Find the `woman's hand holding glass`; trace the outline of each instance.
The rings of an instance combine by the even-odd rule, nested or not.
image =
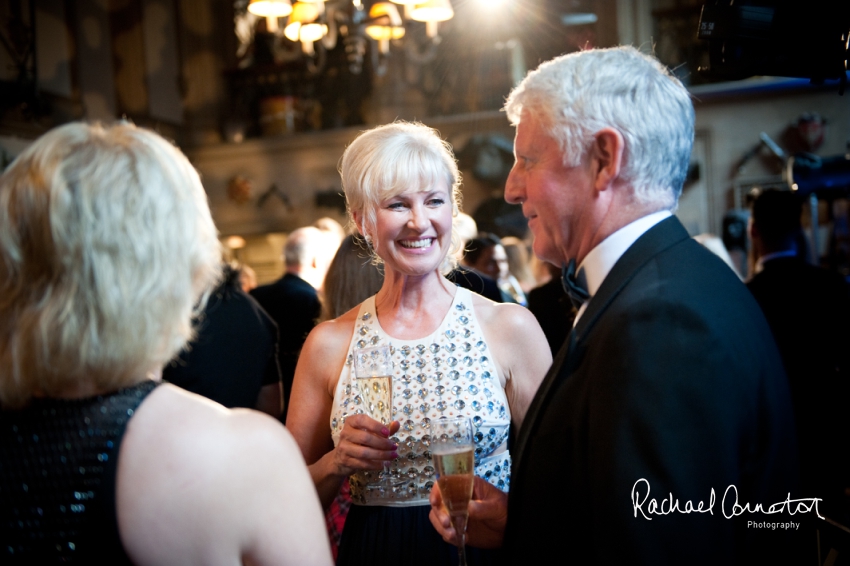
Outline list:
[[[337,475],[347,476],[362,470],[382,470],[385,462],[394,460],[398,456],[397,451],[398,446],[388,438],[399,430],[398,420],[386,425],[364,414],[348,416],[340,435],[339,443],[333,454],[333,461],[335,465]]]
[[[393,365],[390,346],[386,345],[380,345],[371,347],[354,349],[353,362],[355,379],[359,393],[359,399],[368,414],[388,427],[393,424],[392,417],[393,408],[392,397],[392,381]],[[385,459],[378,483],[374,483],[372,487],[385,488],[391,487],[390,461]],[[382,434],[388,428],[380,430]]]

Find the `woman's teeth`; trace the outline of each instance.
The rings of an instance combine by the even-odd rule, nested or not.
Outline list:
[[[401,241],[400,243],[402,247],[409,248],[422,248],[430,246],[433,240],[434,239],[428,239]]]

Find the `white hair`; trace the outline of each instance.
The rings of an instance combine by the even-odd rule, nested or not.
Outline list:
[[[361,133],[346,149],[340,162],[340,172],[349,215],[353,223],[354,215],[360,215],[362,219],[360,228],[368,243],[375,232],[376,212],[379,202],[397,195],[412,187],[417,187],[423,191],[429,190],[439,183],[445,183],[451,200],[453,217],[457,215],[459,210],[461,176],[450,145],[441,139],[437,131],[420,123],[397,121]],[[453,228],[447,257],[453,258],[462,244]]]
[[[7,407],[23,406],[36,392],[56,397],[80,384],[94,385],[97,390],[110,391],[132,384],[169,361],[193,335],[191,318],[200,301],[220,277],[221,251],[203,187],[196,171],[179,150],[155,133],[123,122],[112,126],[71,123],[48,132],[22,153],[0,178],[0,403]]]
[[[312,260],[318,256],[327,255],[331,258],[336,248],[330,249],[338,243],[334,235],[323,231],[313,226],[305,226],[292,231],[285,242],[283,252],[286,267],[309,265]]]
[[[637,202],[658,205],[659,209],[675,209],[686,177],[694,136],[694,110],[689,94],[680,81],[655,59],[631,47],[587,50],[562,56],[542,64],[528,75],[510,94],[504,109],[514,126],[519,123],[524,112],[532,113],[560,145],[566,166],[578,166],[592,142],[594,134],[604,128],[614,128],[625,140],[624,160],[619,176],[633,187]]]

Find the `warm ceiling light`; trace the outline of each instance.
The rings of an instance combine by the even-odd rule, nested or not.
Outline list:
[[[243,249],[246,245],[246,241],[242,236],[234,235],[227,238],[225,242],[226,246],[231,249]]]
[[[386,20],[387,25],[394,26],[402,26],[402,20],[397,8],[393,3],[387,2],[376,2],[371,8],[369,12],[369,17],[372,19],[381,19]]]
[[[438,34],[438,22],[446,21],[452,19],[454,15],[450,0],[429,0],[425,2],[415,4],[409,11],[409,17],[414,20],[426,23],[426,35],[431,38],[436,38]]]
[[[405,31],[401,17],[395,5],[388,2],[378,2],[369,10],[369,16],[372,21],[365,29],[366,34],[373,39],[383,42],[393,39],[400,39],[405,35]],[[384,51],[384,44],[382,44],[382,51]]]
[[[299,1],[294,4],[289,20],[290,23],[297,22],[304,24],[313,22],[317,19],[321,11],[316,3]]]
[[[429,0],[425,2],[415,4],[410,12],[411,19],[423,22],[440,22],[449,20],[453,18],[454,12],[451,5],[450,0]]]
[[[328,30],[327,25],[315,23],[308,24],[303,24],[300,28],[299,33],[299,37],[302,42],[314,42],[319,40],[326,35]]]
[[[372,25],[366,27],[365,31],[368,36],[375,40],[381,41],[382,40],[395,40],[403,38],[405,34],[405,29],[401,27]]]
[[[257,16],[270,18],[273,17],[284,17],[289,15],[293,10],[290,0],[251,0],[248,6],[248,11]]]
[[[301,41],[303,51],[311,56],[314,53],[313,42],[320,40],[328,33],[328,26],[316,22],[324,7],[323,3],[307,2],[297,2],[293,7],[293,11],[289,18],[289,23],[284,30],[284,35],[293,42]]]
[[[285,37],[294,42],[302,41],[303,42],[314,42],[319,40],[327,34],[328,30],[327,25],[316,23],[309,23],[303,24],[300,22],[292,22],[285,27],[284,32]]]
[[[290,0],[251,0],[248,6],[248,11],[257,16],[266,18],[267,26],[267,30],[273,33],[278,30],[278,18],[288,16],[292,11],[292,6]]]

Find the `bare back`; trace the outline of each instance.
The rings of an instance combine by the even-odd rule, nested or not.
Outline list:
[[[287,430],[272,418],[251,410],[231,410],[166,384],[157,388],[143,403],[129,423],[119,454],[116,495],[119,529],[124,547],[134,563],[142,565],[187,564],[222,565],[252,564],[265,565],[330,565],[331,556],[320,506],[301,454]]]

